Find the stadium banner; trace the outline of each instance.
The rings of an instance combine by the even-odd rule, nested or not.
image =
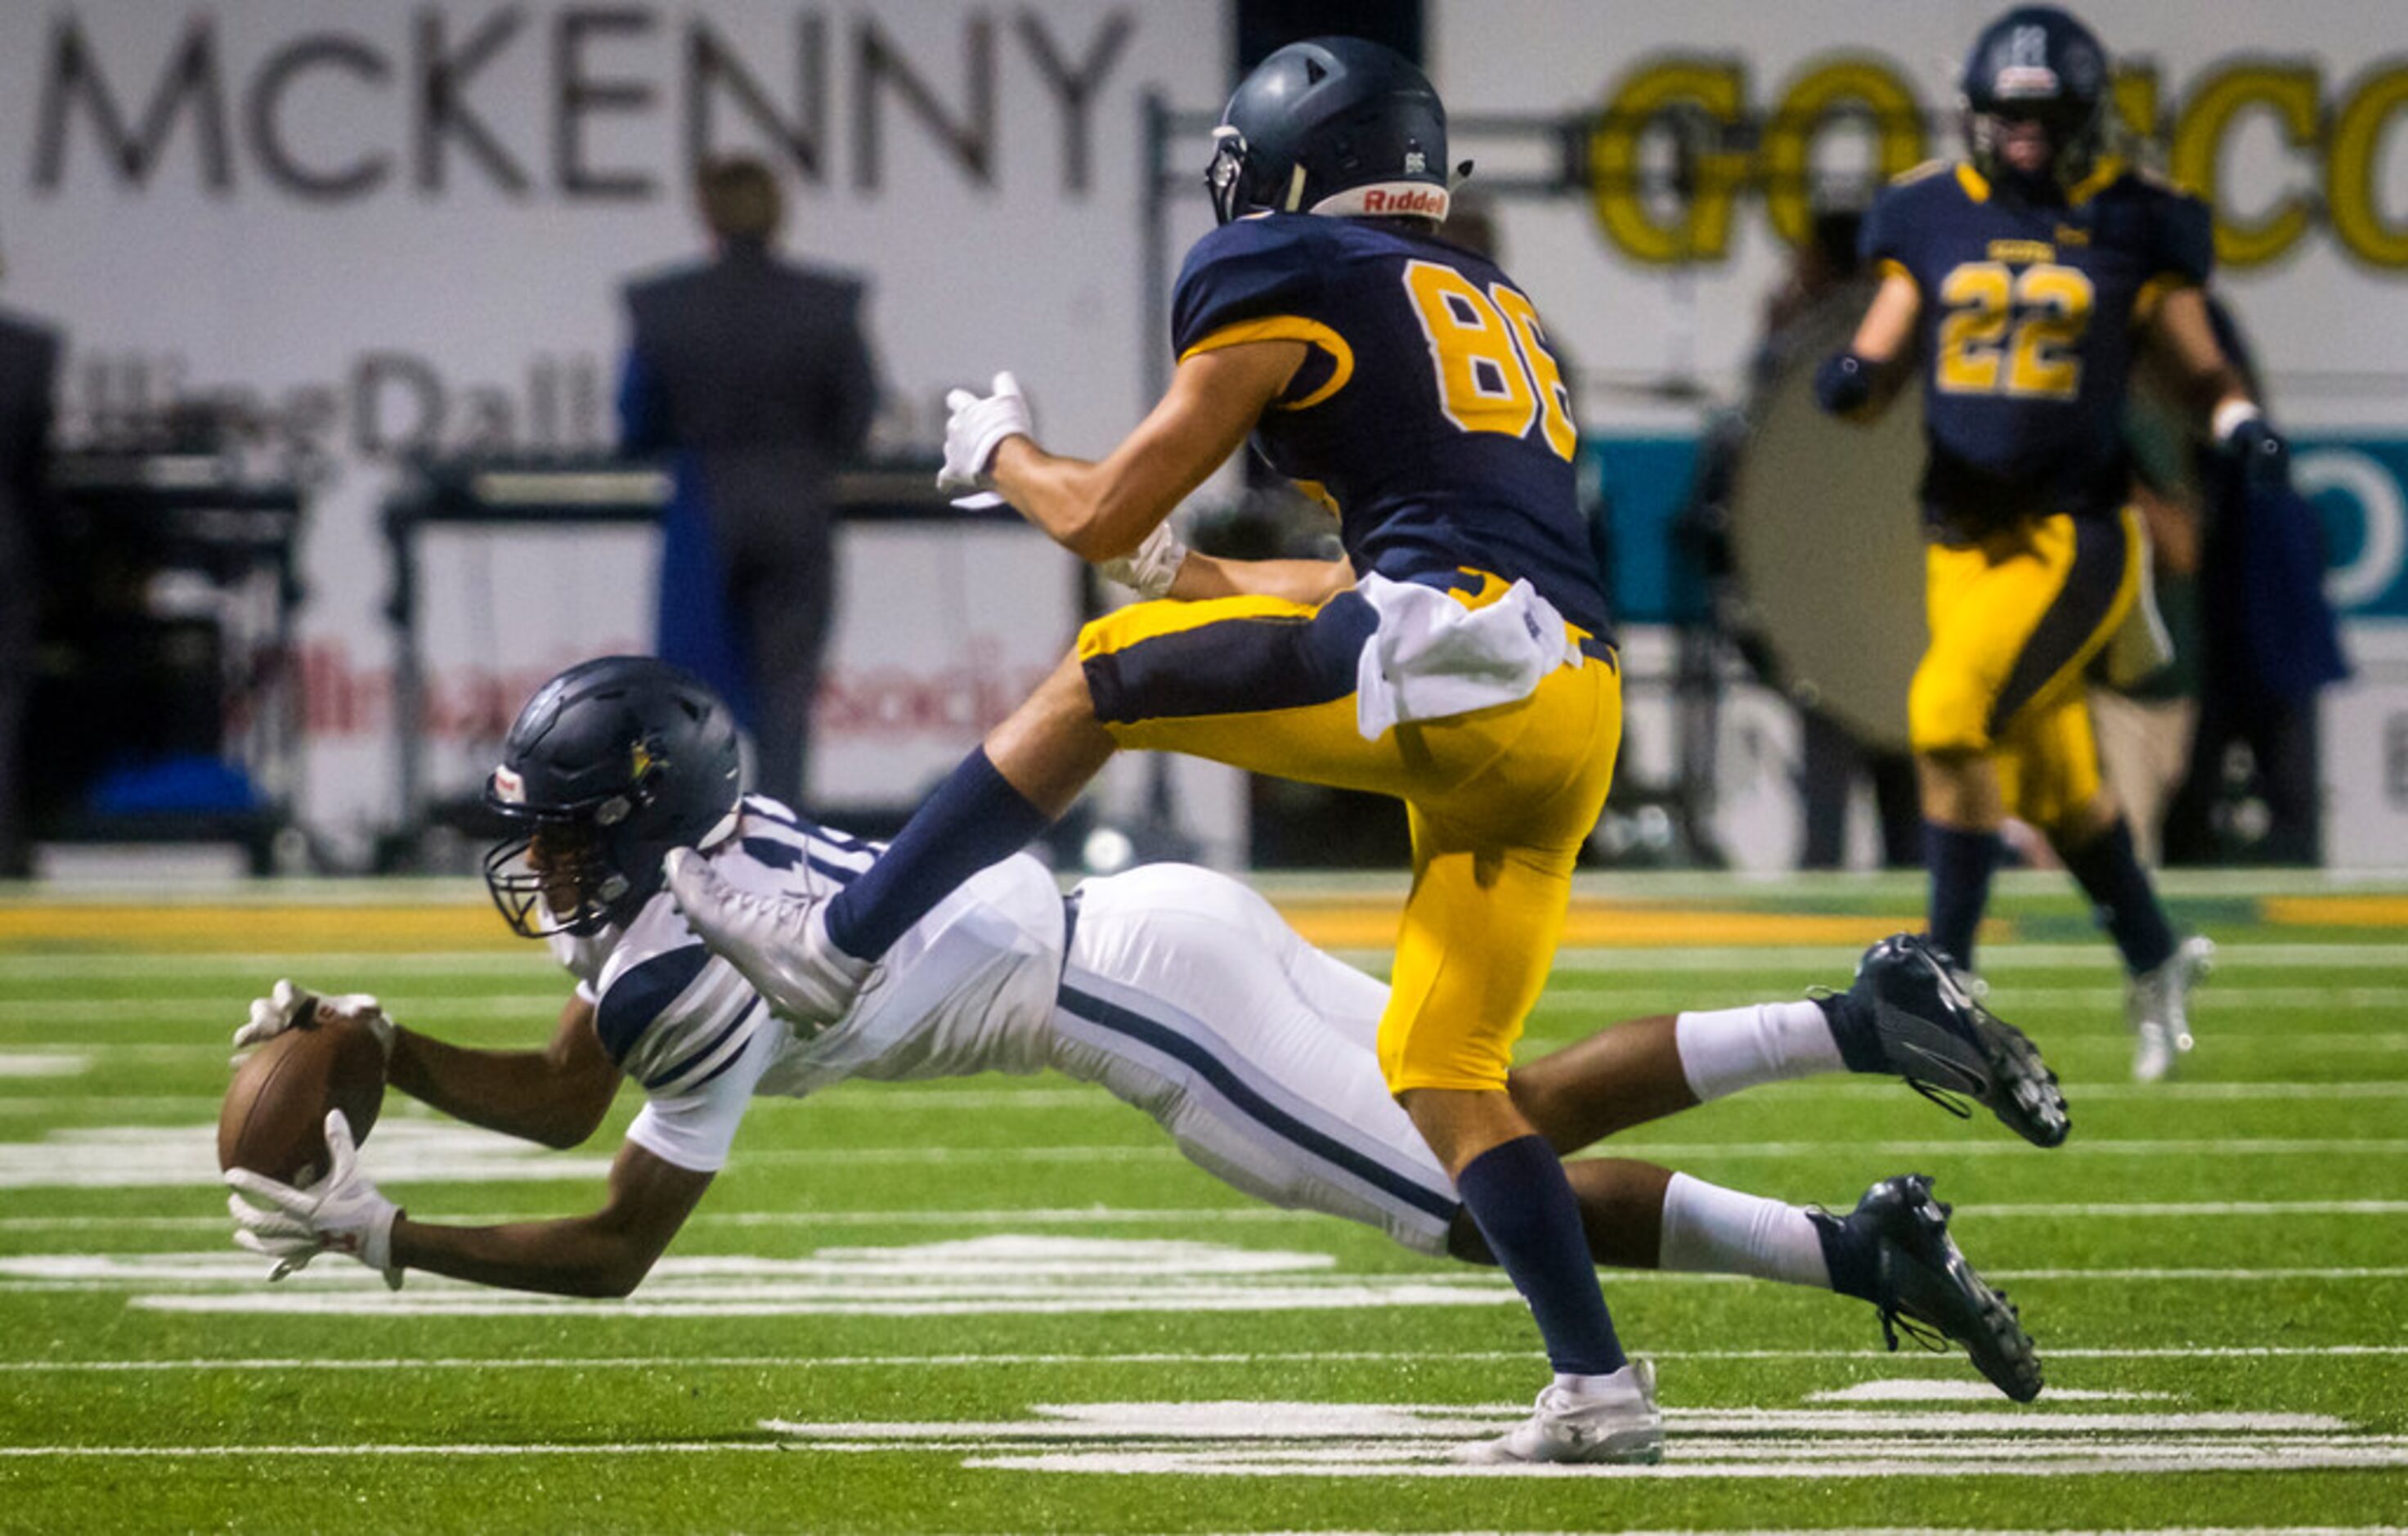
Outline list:
[[[129,414],[206,397],[240,408],[258,460],[304,472],[315,487],[305,556],[306,768],[298,810],[340,855],[353,855],[395,815],[387,560],[377,512],[409,453],[603,452],[611,444],[626,280],[701,254],[688,168],[703,151],[763,154],[788,191],[785,249],[867,279],[867,320],[889,396],[876,443],[922,450],[941,440],[943,391],[1010,366],[1027,380],[1050,438],[1069,451],[1099,452],[1137,419],[1140,374],[1139,132],[1146,93],[1211,103],[1226,89],[1223,10],[1214,0],[1049,0],[1041,7],[924,0],[903,6],[754,0],[603,5],[384,0],[65,0],[0,9],[0,301],[56,323],[68,336],[62,428],[89,441]],[[908,804],[1069,641],[1075,565],[1033,533],[955,540],[941,526],[848,536],[846,603],[834,643],[816,795],[828,804]],[[572,534],[428,534],[423,582],[434,790],[469,787],[530,682],[595,649],[650,647],[656,539],[615,529]],[[995,601],[961,600],[989,580]]]
[[[299,810],[338,852],[361,847],[394,815],[386,565],[376,512],[404,452],[601,448],[609,438],[624,280],[697,252],[685,169],[698,150],[762,152],[791,192],[787,247],[870,279],[870,322],[892,397],[879,441],[924,448],[940,434],[942,391],[1010,366],[1030,384],[1050,441],[1097,452],[1136,421],[1162,339],[1146,333],[1149,295],[1170,277],[1141,220],[1145,97],[1208,113],[1226,93],[1230,24],[1223,1],[722,0],[599,5],[494,0],[66,0],[0,10],[0,301],[53,319],[69,336],[65,424],[86,434],[122,411],[206,396],[242,404],[263,455],[299,464],[317,484],[306,563],[307,766]],[[1763,309],[1821,188],[1954,151],[1953,79],[1967,41],[1997,7],[1956,0],[1834,0],[1805,7],[1731,0],[1600,7],[1583,0],[1427,0],[1430,68],[1463,129],[1454,149],[1496,188],[1540,179],[1573,139],[1595,184],[1498,200],[1506,265],[1539,300],[1594,429],[1677,442],[1737,391]],[[2225,280],[2287,422],[2334,439],[2393,440],[2408,430],[2394,324],[2408,270],[2408,55],[2388,0],[2337,0],[2278,11],[2240,0],[2100,0],[2081,7],[2122,58],[2118,114],[2155,136],[2166,169],[2214,193]],[[620,532],[431,538],[423,572],[437,768],[453,780],[472,768],[527,681],[600,646],[643,646],[652,635],[652,540]],[[913,765],[964,747],[1004,678],[1066,639],[1067,609],[1001,602],[938,633],[909,624],[910,594],[948,581],[942,532],[848,556],[902,569],[901,591],[847,604],[836,644],[819,794],[834,804],[916,790],[881,756],[912,730]],[[1166,230],[1169,262],[1211,221],[1198,188],[1182,194]],[[1499,116],[1557,124],[1537,135],[1491,132]],[[1175,168],[1203,165],[1201,139],[1173,147]]]

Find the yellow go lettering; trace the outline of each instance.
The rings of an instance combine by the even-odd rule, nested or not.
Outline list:
[[[1947,312],[1940,327],[1937,387],[1954,394],[2004,394],[2019,396],[2070,400],[2079,392],[2082,363],[2071,352],[2086,332],[2096,302],[2092,280],[2079,269],[2050,264],[2037,265],[2016,274],[2001,262],[1960,264],[1942,282],[1940,300]]]
[[[1877,136],[1879,168],[1884,178],[1895,177],[1925,159],[1926,144],[1921,110],[1912,88],[1886,64],[1869,58],[1850,58],[1828,64],[1806,74],[1789,88],[1773,114],[1763,142],[1759,172],[1770,223],[1782,239],[1802,246],[1811,237],[1813,212],[1810,162],[1814,142],[1847,107],[1858,107],[1871,113]]]
[[[1748,176],[1748,156],[1714,150],[1698,157],[1695,191],[1684,209],[1668,222],[1650,208],[1643,192],[1640,148],[1646,130],[1658,121],[1684,110],[1699,113],[1719,126],[1737,125],[1744,111],[1744,82],[1740,65],[1727,60],[1674,58],[1652,63],[1636,73],[1614,94],[1594,126],[1590,139],[1591,187],[1598,222],[1614,244],[1630,258],[1655,266],[1721,261],[1727,256],[1735,196]]]
[[[2378,168],[2386,128],[2408,108],[2408,65],[2394,65],[2372,73],[2358,87],[2334,120],[2327,172],[2328,208],[2336,234],[2351,255],[2369,266],[2392,269],[2408,268],[2408,221],[2386,222],[2379,201]]]
[[[1567,460],[1572,458],[1577,438],[1559,366],[1545,348],[1535,310],[1526,297],[1500,280],[1484,292],[1452,266],[1417,260],[1406,264],[1403,282],[1429,347],[1443,414],[1461,430],[1523,437],[1539,418],[1549,448]]]
[[[2177,120],[2168,167],[2172,179],[2207,198],[2219,210],[2215,233],[2217,258],[2234,269],[2266,265],[2287,251],[2306,235],[2311,219],[2307,198],[2298,194],[2288,194],[2255,219],[2243,217],[2218,194],[2218,172],[2234,122],[2254,109],[2272,112],[2290,146],[2303,151],[2315,147],[2319,128],[2319,83],[2313,66],[2241,64],[2220,70],[2191,91]]]

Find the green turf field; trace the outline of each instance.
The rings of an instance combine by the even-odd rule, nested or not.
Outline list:
[[[804,1104],[760,1104],[697,1218],[633,1300],[610,1304],[510,1296],[415,1276],[398,1296],[335,1258],[275,1288],[228,1241],[210,1139],[230,1029],[276,976],[380,994],[401,1023],[468,1044],[531,1045],[548,1037],[563,988],[538,946],[509,940],[473,886],[337,887],[304,919],[291,887],[231,908],[0,903],[0,1529],[842,1531],[2243,1529],[2408,1526],[2408,911],[2401,889],[2224,880],[2177,886],[2176,907],[2223,946],[2188,1076],[2155,1090],[2128,1084],[2116,972],[2057,883],[2008,882],[1997,908],[2015,924],[1986,955],[1996,1009],[2034,1034],[2066,1079],[2076,1128],[2062,1151],[2032,1150],[1986,1118],[1960,1124],[1897,1084],[1821,1079],[1692,1113],[1614,1144],[1756,1192],[1844,1206],[1875,1176],[1931,1172],[1971,1257],[2012,1291],[2043,1352],[2051,1389],[2029,1409],[1996,1397],[1957,1357],[1885,1353],[1870,1310],[1826,1295],[1703,1277],[1607,1276],[1625,1340],[1658,1361],[1673,1440],[1661,1468],[1554,1473],[1453,1468],[1446,1447],[1515,1417],[1544,1379],[1526,1316],[1494,1274],[1421,1260],[1338,1222],[1250,1206],[1179,1159],[1150,1122],[1096,1091],[1041,1079],[844,1087]],[[1643,947],[1568,952],[1528,1043],[1542,1051],[1629,1014],[1782,996],[1844,978],[1864,936],[1919,907],[1913,883],[1670,881],[1605,884],[1590,939],[1626,916]],[[586,1209],[634,1094],[590,1148],[523,1151],[392,1101],[364,1154],[372,1174],[421,1218],[476,1220]],[[1283,883],[1298,918],[1342,940],[1361,915]]]

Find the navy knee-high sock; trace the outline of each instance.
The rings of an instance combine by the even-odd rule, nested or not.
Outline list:
[[[1457,1175],[1457,1189],[1493,1255],[1529,1304],[1555,1370],[1562,1374],[1606,1375],[1627,1363],[1599,1288],[1575,1196],[1558,1158],[1544,1139],[1535,1134],[1501,1143],[1474,1157]]]
[[[1931,936],[1962,969],[1972,969],[1975,934],[1986,904],[1992,876],[2001,853],[2001,842],[1996,832],[1968,830],[1926,821],[1925,844],[1929,885],[1928,926]]]
[[[972,875],[1019,851],[1049,825],[1052,818],[1020,793],[995,767],[982,747],[973,751],[923,803],[885,852],[829,904],[827,932],[838,947],[861,959],[877,959],[915,923]]]
[[[2110,932],[2130,972],[2137,974],[2156,969],[2172,955],[2177,944],[2170,924],[2136,853],[2128,821],[2120,816],[2107,831],[2077,849],[2058,849],[2059,855],[2091,901],[2100,923]]]

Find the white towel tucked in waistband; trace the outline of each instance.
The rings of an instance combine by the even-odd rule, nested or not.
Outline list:
[[[1357,696],[1358,729],[1365,739],[1375,739],[1398,723],[1442,718],[1525,699],[1559,666],[1581,666],[1584,658],[1559,613],[1526,580],[1516,581],[1501,598],[1473,610],[1444,590],[1369,574],[1355,586],[1380,619],[1358,661]]]

